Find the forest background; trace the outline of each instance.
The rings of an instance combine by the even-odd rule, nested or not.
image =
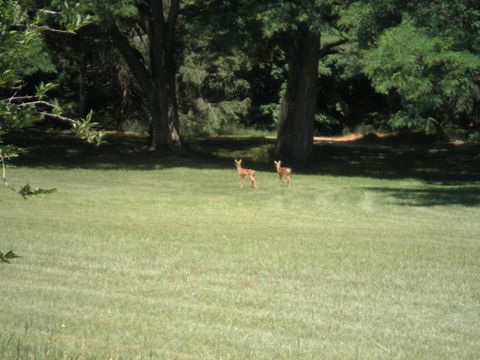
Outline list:
[[[174,0],[156,1],[90,1],[74,2],[53,0],[49,1],[1,1],[0,131],[7,133],[43,119],[49,124],[65,124],[93,142],[100,142],[101,134],[93,130],[93,121],[102,129],[149,133],[149,148],[161,150],[177,147],[183,138],[203,136],[248,133],[277,134],[276,150],[286,158],[303,161],[312,154],[312,136],[387,131],[414,131],[441,137],[478,140],[480,116],[480,10],[476,0],[405,1],[401,0],[365,1],[217,1]],[[6,154],[8,149],[4,143],[1,150]]]

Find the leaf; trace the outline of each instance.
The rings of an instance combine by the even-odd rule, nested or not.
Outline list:
[[[22,187],[18,192],[22,197],[26,200],[28,196],[33,196],[43,194],[48,194],[52,193],[56,191],[56,188],[47,189],[39,188],[32,189],[31,185],[28,183]]]
[[[4,256],[5,258],[10,259],[16,258],[20,258],[21,257],[17,255],[12,251],[11,250],[7,252]]]
[[[6,263],[10,263],[10,259],[18,258],[21,257],[17,255],[11,250],[4,254],[1,251],[0,254],[0,262]]]

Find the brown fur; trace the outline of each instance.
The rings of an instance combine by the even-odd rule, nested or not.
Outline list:
[[[280,160],[278,161],[274,161],[274,163],[276,170],[279,175],[280,180],[283,182],[283,178],[285,177],[289,188],[291,187],[292,178],[291,177],[292,172],[291,168],[281,166],[281,162]]]
[[[239,160],[235,160],[235,164],[237,169],[237,171],[240,177],[240,187],[243,188],[243,181],[245,176],[246,176],[250,179],[252,188],[256,188],[256,182],[254,177],[256,173],[256,171],[251,169],[245,169],[241,167],[242,160],[241,159]]]

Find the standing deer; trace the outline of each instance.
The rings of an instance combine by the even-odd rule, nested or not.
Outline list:
[[[242,189],[244,184],[243,182],[245,175],[246,177],[247,175],[251,182],[251,186],[252,188],[256,188],[256,182],[254,177],[256,173],[256,171],[251,169],[245,169],[241,167],[242,160],[241,159],[239,160],[235,160],[235,163],[237,171],[240,177],[240,186]]]
[[[283,182],[283,177],[285,177],[287,181],[289,189],[291,186],[291,176],[292,172],[291,168],[285,167],[281,167],[281,162],[280,160],[278,161],[274,161],[274,163],[276,170],[279,175],[280,180]]]

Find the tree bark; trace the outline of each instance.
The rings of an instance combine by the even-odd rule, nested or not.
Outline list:
[[[148,59],[143,58],[140,52],[130,44],[129,40],[120,30],[117,23],[112,32],[112,38],[133,74],[144,94],[151,119],[150,150],[161,150],[173,148],[179,144],[178,115],[176,93],[175,34],[175,29],[180,0],[169,0],[170,5],[167,10],[164,0],[150,0],[141,3],[140,13],[143,23],[138,24],[148,38],[149,48]]]
[[[288,67],[287,90],[281,101],[281,106],[279,118],[279,125],[277,139],[277,152],[284,157],[296,161],[305,161],[311,155],[313,144],[314,119],[318,90],[318,65],[320,53],[320,35],[304,28],[293,33],[286,50],[287,55]]]
[[[176,145],[180,144],[180,131],[179,127],[178,106],[176,92],[176,68],[175,64],[172,64],[172,71],[168,72],[169,94],[168,102],[169,100],[168,109],[169,109],[168,116],[169,129],[171,134],[172,140]]]

